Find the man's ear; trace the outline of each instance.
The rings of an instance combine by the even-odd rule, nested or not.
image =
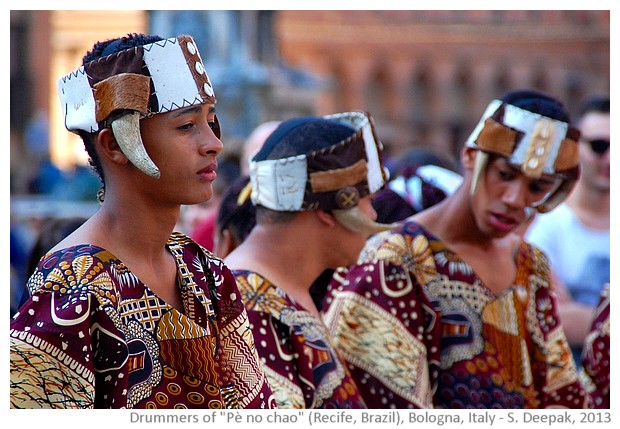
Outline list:
[[[330,213],[322,210],[316,210],[316,214],[319,220],[323,223],[330,227],[336,226],[337,222],[337,221],[333,214]]]
[[[105,128],[98,133],[97,140],[101,157],[108,159],[112,162],[121,165],[128,163],[129,161],[119,146],[114,136],[113,131],[109,128]]]
[[[473,170],[475,163],[476,156],[479,150],[469,147],[465,146],[461,152],[461,165],[466,169]]]

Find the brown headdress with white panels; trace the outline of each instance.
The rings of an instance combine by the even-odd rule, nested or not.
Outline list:
[[[475,192],[483,177],[483,172],[488,160],[488,154],[495,154],[507,158],[509,164],[519,168],[522,173],[531,178],[538,179],[544,174],[553,176],[558,180],[556,186],[539,202],[533,208],[542,213],[550,211],[566,198],[579,176],[578,143],[580,132],[565,122],[541,115],[499,100],[495,100],[490,103],[478,124],[467,141],[465,145],[479,150],[474,171],[471,192]]]
[[[182,35],[148,44],[129,48],[91,61],[58,80],[58,87],[65,125],[68,130],[75,133],[83,132],[94,133],[107,126],[111,126],[121,149],[133,164],[148,175],[159,178],[159,170],[146,153],[139,131],[139,119],[198,104],[216,103],[215,95],[195,42],[191,36]],[[219,137],[218,128],[213,129]]]

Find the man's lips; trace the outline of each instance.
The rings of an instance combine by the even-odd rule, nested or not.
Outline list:
[[[507,215],[500,213],[495,212],[491,212],[490,217],[492,225],[496,228],[503,231],[509,231],[513,229],[517,226],[519,222],[512,216]]]
[[[217,171],[217,164],[212,164],[198,171],[197,174],[202,178],[206,180],[214,180],[217,176],[216,169]]]

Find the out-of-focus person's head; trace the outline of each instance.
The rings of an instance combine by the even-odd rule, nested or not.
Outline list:
[[[277,128],[281,121],[268,121],[257,126],[250,134],[245,141],[242,148],[240,166],[242,176],[249,176],[249,164],[252,158],[258,151],[272,132]]]
[[[372,204],[377,214],[377,223],[390,223],[397,222],[431,207],[442,201],[459,187],[462,181],[462,176],[451,170],[435,165],[421,165],[414,169],[409,169],[407,175],[399,175],[389,182],[387,186],[376,193],[373,199]]]
[[[471,186],[471,192],[473,196],[484,180],[487,165],[501,157],[510,168],[536,182],[528,187],[531,191],[528,197],[527,206],[540,212],[548,212],[564,200],[575,184],[579,176],[579,167],[578,144],[580,132],[572,126],[569,113],[561,102],[554,98],[541,92],[530,90],[521,90],[508,93],[502,97],[491,102],[466,143],[465,148],[477,150]]]
[[[579,126],[581,133],[580,146],[580,155],[581,175],[580,182],[586,188],[609,192],[610,185],[610,95],[596,95],[587,99],[582,106],[580,112]]]

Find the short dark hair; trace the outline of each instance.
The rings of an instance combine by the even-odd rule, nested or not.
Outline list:
[[[161,37],[156,35],[149,35],[138,33],[130,33],[125,36],[120,37],[97,42],[93,45],[92,49],[85,54],[82,60],[82,64],[84,65],[92,61],[133,47],[147,45],[158,41],[165,40]]]
[[[237,242],[243,242],[256,224],[256,210],[250,199],[240,202],[238,200],[241,193],[248,184],[250,180],[248,176],[244,176],[237,179],[228,189],[223,196],[218,210],[217,221],[217,227],[220,232],[226,229],[228,229]]]
[[[256,224],[282,224],[290,222],[298,216],[300,212],[296,211],[276,211],[260,205],[255,206],[256,214]]]
[[[280,159],[309,153],[307,152],[318,150],[332,146],[350,137],[355,131],[352,127],[337,122],[333,120],[316,117],[299,117],[282,122],[267,139],[261,148],[253,158],[254,161],[259,161],[271,159]]]
[[[549,95],[535,90],[527,89],[525,90],[518,90],[509,92],[503,96],[500,100],[512,105],[549,118],[565,122],[571,124],[571,118],[569,113],[563,103]]]

